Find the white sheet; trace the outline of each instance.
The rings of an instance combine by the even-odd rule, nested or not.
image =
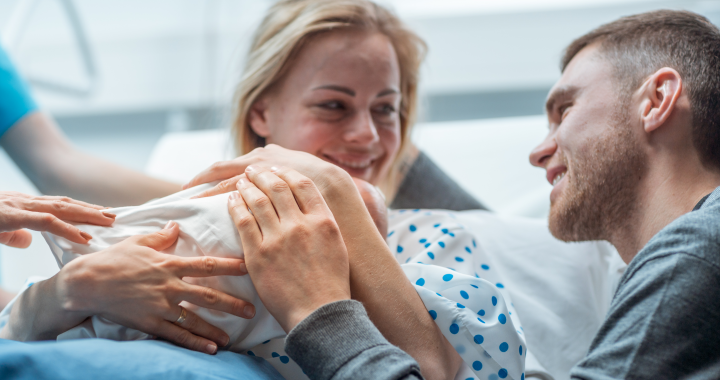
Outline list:
[[[443,333],[464,360],[472,375],[483,379],[491,377],[521,379],[524,373],[524,364],[528,351],[521,325],[498,272],[485,266],[492,261],[480,247],[475,246],[476,237],[444,212],[423,212],[396,215],[390,223],[399,229],[390,237],[389,245],[399,253],[403,269]],[[48,233],[43,234],[61,266],[84,254],[91,254],[134,235],[151,233],[160,229],[171,219],[179,224],[181,232],[177,243],[163,252],[183,256],[243,257],[240,239],[227,211],[227,194],[195,200],[187,199],[205,189],[208,185],[187,190],[137,207],[126,207],[109,210],[118,215],[112,228],[86,225],[78,226],[94,236],[89,245],[76,244]],[[221,276],[195,279],[194,283],[215,288],[255,304],[257,316],[249,320],[187,304],[182,304],[207,321],[227,332],[231,340],[230,349],[265,358],[288,379],[306,378],[282,350],[284,332],[262,304],[248,276]],[[80,325],[60,335],[57,339],[100,338],[119,340],[149,339],[148,335],[95,316]],[[439,249],[432,260],[427,260],[428,249]],[[446,263],[456,263],[449,270]]]

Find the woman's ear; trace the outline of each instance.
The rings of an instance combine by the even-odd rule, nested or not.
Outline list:
[[[665,67],[659,70],[650,76],[643,86],[642,93],[643,98],[641,102],[642,106],[642,115],[641,116],[645,132],[649,133],[654,131],[661,127],[670,117],[676,107],[677,102],[682,93],[682,79],[679,73],[674,69]]]
[[[248,118],[251,129],[260,137],[267,138],[270,134],[270,129],[268,125],[267,118],[267,106],[268,102],[266,97],[261,97],[254,102],[250,109]]]

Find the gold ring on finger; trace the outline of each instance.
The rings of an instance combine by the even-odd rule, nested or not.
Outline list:
[[[180,305],[181,310],[180,314],[178,318],[174,323],[177,325],[181,325],[186,319],[187,315],[187,312],[185,308],[181,306]]]

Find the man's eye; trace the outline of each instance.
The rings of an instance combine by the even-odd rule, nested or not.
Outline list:
[[[561,121],[566,115],[568,110],[570,109],[571,105],[572,104],[566,104],[568,105],[564,105],[559,108],[558,111],[560,115]]]

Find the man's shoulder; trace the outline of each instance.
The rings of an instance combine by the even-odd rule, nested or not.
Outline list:
[[[631,264],[641,264],[646,261],[660,258],[675,254],[685,254],[690,255],[716,266],[720,267],[720,189],[711,194],[717,197],[709,197],[705,204],[699,209],[686,214],[677,219],[664,228],[649,241],[644,248],[640,251]]]

